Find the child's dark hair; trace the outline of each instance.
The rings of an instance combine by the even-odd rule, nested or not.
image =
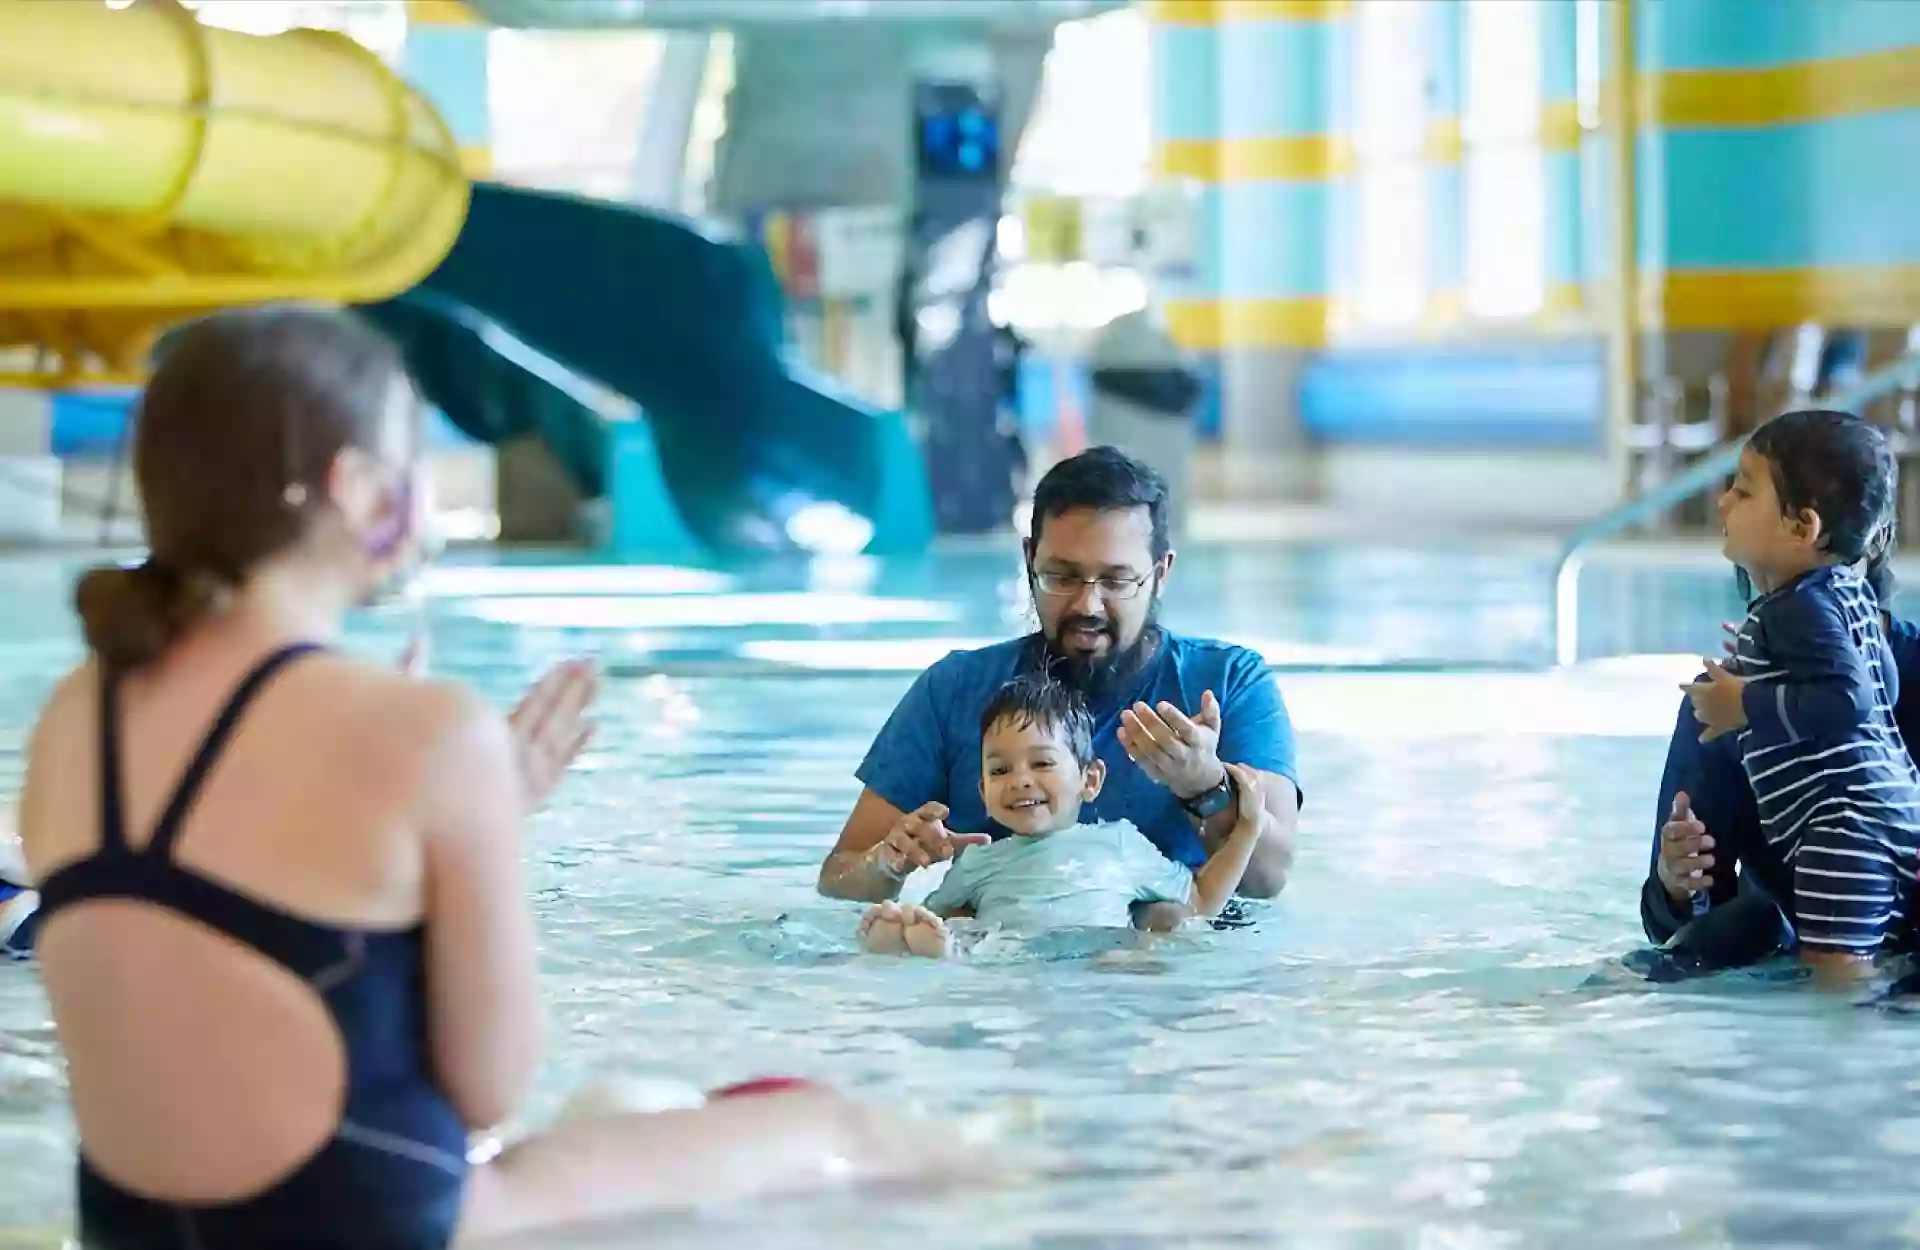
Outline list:
[[[1877,425],[1844,411],[1812,409],[1785,413],[1761,426],[1751,437],[1748,447],[1768,462],[1773,485],[1784,515],[1793,518],[1806,508],[1820,516],[1828,553],[1846,563],[1865,562],[1865,575],[1883,606],[1890,603],[1896,588],[1889,564],[1895,536],[1897,465],[1887,439]]]
[[[980,726],[983,739],[996,725],[1008,724],[1018,727],[1034,725],[1064,738],[1077,764],[1084,769],[1093,762],[1093,719],[1081,695],[1069,686],[1043,677],[1020,677],[1008,682],[997,690],[983,711]]]

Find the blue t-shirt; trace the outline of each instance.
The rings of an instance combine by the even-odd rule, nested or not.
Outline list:
[[[1198,711],[1203,691],[1212,690],[1222,707],[1221,759],[1286,777],[1298,787],[1292,727],[1276,683],[1259,654],[1236,645],[1163,633],[1154,654],[1133,681],[1089,705],[1095,722],[1093,749],[1109,770],[1101,795],[1081,809],[1083,822],[1129,820],[1169,858],[1198,869],[1207,858],[1192,820],[1172,793],[1148,777],[1127,755],[1117,738],[1121,711],[1136,701],[1169,702],[1190,716]],[[1043,652],[1036,635],[973,650],[952,652],[920,675],[881,729],[856,774],[867,788],[904,812],[934,800],[950,808],[947,826],[955,832],[986,832],[998,839],[1011,833],[988,819],[980,794],[981,714],[996,691],[1015,676],[1037,672]]]

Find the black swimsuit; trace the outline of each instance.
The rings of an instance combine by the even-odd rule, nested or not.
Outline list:
[[[348,1080],[342,1115],[328,1143],[279,1182],[254,1196],[219,1204],[190,1204],[146,1198],[116,1186],[81,1157],[77,1168],[80,1239],[91,1250],[219,1250],[282,1247],[292,1250],[438,1250],[453,1239],[467,1170],[465,1127],[433,1077],[428,1053],[422,929],[368,932],[317,924],[288,914],[179,865],[171,857],[182,823],[249,704],[273,675],[316,647],[301,645],[278,651],[258,666],[231,697],[197,753],[144,849],[134,850],[125,838],[117,741],[117,690],[111,675],[101,675],[102,840],[98,852],[55,870],[41,886],[43,919],[75,904],[98,899],[137,899],[185,916],[262,954],[306,982],[325,1004],[345,1043]]]

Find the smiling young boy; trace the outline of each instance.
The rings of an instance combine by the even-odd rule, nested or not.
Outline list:
[[[1096,797],[1105,781],[1105,765],[1093,755],[1093,720],[1080,695],[1068,686],[1046,680],[1021,677],[1003,686],[985,708],[981,724],[981,795],[989,816],[1014,836],[965,850],[923,907],[884,902],[869,909],[860,926],[861,944],[869,952],[944,957],[952,950],[946,918],[973,917],[986,924],[1023,933],[1070,927],[1128,927],[1134,902],[1168,902],[1208,917],[1216,916],[1240,882],[1262,833],[1265,815],[1256,773],[1238,765],[1226,765],[1236,790],[1239,817],[1230,835],[1197,872],[1167,857],[1128,821],[1080,824],[1081,806]]]

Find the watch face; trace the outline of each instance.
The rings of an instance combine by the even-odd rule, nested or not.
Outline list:
[[[1189,809],[1204,817],[1209,817],[1225,809],[1232,800],[1229,784],[1223,783],[1195,797],[1188,805]]]

